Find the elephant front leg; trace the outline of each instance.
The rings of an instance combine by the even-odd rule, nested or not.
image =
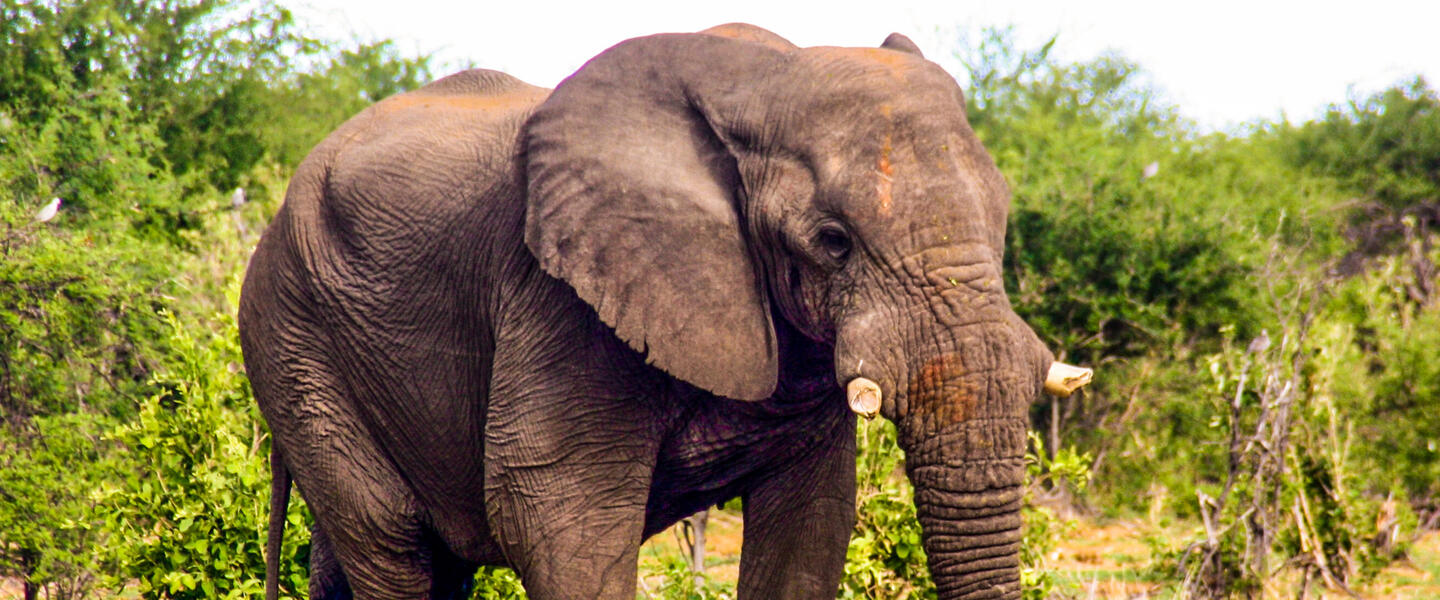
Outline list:
[[[594,395],[547,397],[530,396],[510,401],[492,399],[486,451],[487,516],[509,562],[519,574],[529,597],[538,600],[563,599],[634,599],[638,554],[642,539],[646,505],[659,443],[643,401],[632,398],[606,399]]]
[[[751,489],[744,497],[744,529],[738,591],[742,599],[835,599],[843,569],[847,547],[855,521],[855,461],[854,418],[849,416],[833,433],[829,445]]]

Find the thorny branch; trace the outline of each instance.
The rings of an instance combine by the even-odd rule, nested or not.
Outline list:
[[[1305,582],[1318,574],[1327,586],[1355,595],[1346,584],[1346,572],[1327,560],[1323,546],[1315,541],[1315,520],[1309,516],[1303,485],[1296,505],[1287,508],[1283,493],[1286,485],[1292,417],[1297,401],[1303,401],[1304,375],[1311,354],[1306,344],[1310,328],[1329,281],[1323,280],[1285,290],[1276,289],[1278,277],[1264,276],[1272,311],[1280,328],[1278,344],[1257,338],[1239,359],[1238,370],[1228,357],[1223,368],[1235,375],[1233,394],[1223,395],[1224,425],[1228,430],[1226,478],[1216,498],[1201,492],[1197,501],[1206,537],[1187,546],[1180,559],[1185,596],[1196,598],[1256,597],[1273,575],[1268,562],[1275,535],[1291,511],[1300,530],[1303,556],[1282,565],[1302,568]],[[1264,270],[1267,275],[1275,275],[1280,248],[1273,248]],[[1243,530],[1238,541],[1233,535],[1237,527]]]

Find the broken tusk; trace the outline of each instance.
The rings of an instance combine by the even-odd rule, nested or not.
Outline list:
[[[1076,390],[1090,383],[1093,377],[1093,370],[1057,362],[1053,362],[1050,368],[1044,386],[1045,392],[1060,397],[1068,397]]]
[[[855,413],[868,419],[873,419],[879,412],[881,404],[882,394],[880,387],[873,381],[863,377],[858,377],[851,380],[847,385],[847,394],[849,406]]]

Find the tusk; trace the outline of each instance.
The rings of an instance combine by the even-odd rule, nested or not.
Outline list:
[[[847,395],[849,406],[855,413],[868,419],[872,419],[878,414],[881,405],[882,393],[880,387],[873,381],[863,377],[858,377],[851,380],[847,385]]]
[[[1078,389],[1090,383],[1093,377],[1093,370],[1057,362],[1053,362],[1050,368],[1044,386],[1045,391],[1052,395],[1064,398],[1069,396]]]

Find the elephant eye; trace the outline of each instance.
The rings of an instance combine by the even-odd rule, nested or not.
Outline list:
[[[844,261],[848,256],[852,248],[852,241],[844,227],[838,224],[830,223],[822,226],[816,237],[817,243],[823,251],[836,261]]]

